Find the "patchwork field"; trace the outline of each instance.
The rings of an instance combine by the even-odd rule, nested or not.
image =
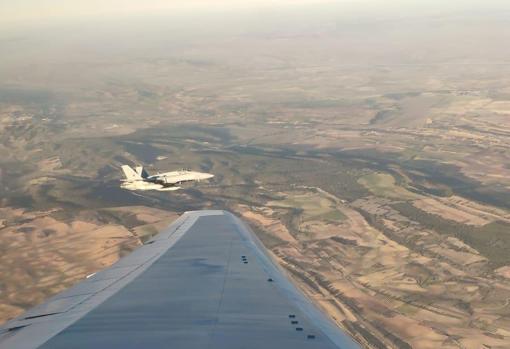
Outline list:
[[[386,19],[372,16],[349,19],[331,3],[327,10],[286,11],[214,21],[203,18],[129,22],[89,22],[68,28],[27,29],[18,33],[0,33],[2,52],[0,70],[0,323],[112,263],[141,244],[185,211],[208,208],[231,210],[249,223],[261,240],[294,281],[343,328],[367,348],[418,348],[507,349],[510,342],[510,68],[510,34],[506,12],[427,15]],[[119,189],[122,165],[143,165],[149,173],[186,168],[215,174],[211,181],[186,185],[176,192],[132,192]]]

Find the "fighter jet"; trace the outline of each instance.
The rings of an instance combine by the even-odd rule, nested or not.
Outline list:
[[[122,165],[121,167],[126,178],[122,182],[121,187],[128,190],[146,190],[169,191],[177,190],[181,188],[179,185],[186,182],[206,180],[215,176],[208,173],[204,173],[187,170],[181,170],[153,175],[149,175],[145,169],[141,166],[138,166],[134,169],[127,165]]]

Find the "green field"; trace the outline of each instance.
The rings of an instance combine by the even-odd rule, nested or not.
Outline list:
[[[379,173],[375,172],[364,176],[357,181],[364,186],[374,194],[374,195],[397,199],[406,200],[418,199],[420,196],[409,191],[402,187],[397,185],[395,179],[392,175],[384,173]]]

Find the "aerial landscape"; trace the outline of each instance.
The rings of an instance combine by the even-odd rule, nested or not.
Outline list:
[[[304,1],[295,6],[232,9],[161,16],[86,20],[2,30],[0,34],[0,322],[4,322],[118,260],[143,244],[186,211],[202,209],[227,209],[247,222],[273,256],[304,293],[365,348],[509,348],[510,338],[510,52],[509,7],[502,2],[480,15],[476,8],[449,10],[404,8],[396,15],[390,7],[375,13],[330,2],[319,6]],[[186,168],[215,175],[206,181],[186,184],[176,191],[132,191],[121,188],[121,165],[144,166],[150,174]]]

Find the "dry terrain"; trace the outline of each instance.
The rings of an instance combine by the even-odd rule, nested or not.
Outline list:
[[[207,208],[227,208],[245,219],[289,275],[341,326],[367,348],[419,348],[506,349],[510,340],[510,53],[507,12],[465,13],[410,17],[349,17],[332,4],[328,11],[311,8],[295,12],[284,11],[253,17],[246,13],[218,20],[204,18],[140,21],[89,22],[78,25],[32,29],[0,33],[0,261],[0,323],[116,261],[163,228],[184,211]],[[185,167],[216,174],[211,182],[186,185],[178,192],[131,192],[120,189],[121,164],[142,165],[151,173]]]

